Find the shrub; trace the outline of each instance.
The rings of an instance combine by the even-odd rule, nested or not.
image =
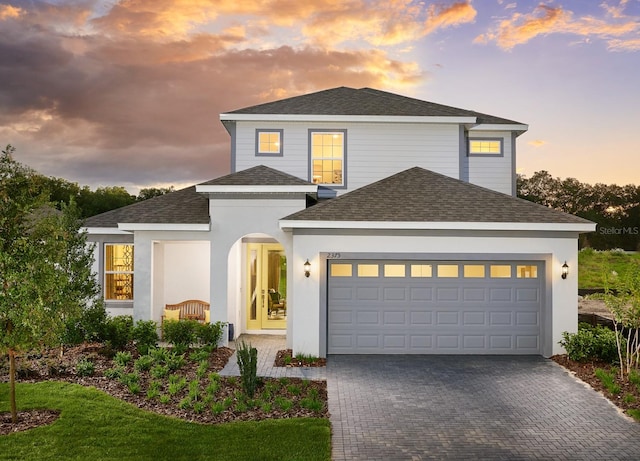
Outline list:
[[[136,347],[139,353],[143,355],[148,353],[149,349],[152,347],[156,347],[159,339],[157,331],[157,323],[151,319],[147,321],[138,321],[133,328],[132,332],[132,336],[136,343]]]
[[[92,376],[95,371],[95,365],[91,360],[83,358],[77,362],[76,367],[76,374],[79,376]]]
[[[153,359],[154,358],[149,355],[144,355],[140,357],[135,361],[134,365],[134,369],[138,371],[145,371],[150,370],[153,365],[154,361]]]
[[[103,303],[97,303],[83,311],[79,321],[82,330],[86,341],[92,341],[103,342],[108,338],[105,338],[106,328],[108,321],[108,315]]]
[[[132,338],[133,320],[131,316],[116,316],[108,318],[105,327],[106,331],[105,332],[104,339],[108,346],[115,350],[123,350]]]
[[[237,350],[237,362],[239,366],[243,390],[249,398],[253,398],[258,384],[257,373],[257,349],[248,344],[248,346],[243,340]]]
[[[564,347],[570,359],[578,361],[585,361],[597,359],[612,363],[618,361],[618,356],[615,332],[603,326],[599,326],[592,327],[585,324],[580,324],[578,332],[574,333],[562,332],[562,339],[559,344]]]
[[[125,367],[132,359],[132,353],[128,352],[121,351],[115,354],[114,361],[118,366]]]
[[[196,335],[199,342],[205,345],[210,346],[216,347],[222,338],[223,334],[223,328],[225,323],[219,321],[215,323],[211,323],[197,324],[196,331]]]
[[[172,320],[168,320],[163,323],[162,328],[163,338],[175,347],[181,347],[186,350],[191,344],[195,342],[196,334],[196,329],[199,325],[198,321],[190,320],[184,320],[180,321]]]

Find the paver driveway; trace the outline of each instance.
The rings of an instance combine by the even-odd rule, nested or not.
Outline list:
[[[329,356],[327,372],[334,460],[412,460],[433,459],[524,460],[535,459],[558,460],[640,460],[640,424],[621,415],[606,399],[576,380],[552,361],[538,357],[442,356]]]

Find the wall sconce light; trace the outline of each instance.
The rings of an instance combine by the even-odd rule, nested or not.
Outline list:
[[[562,279],[566,279],[568,274],[569,267],[566,260],[562,266],[562,270],[561,275]]]
[[[311,265],[308,258],[304,264],[304,274],[307,279],[310,275],[310,271]]]

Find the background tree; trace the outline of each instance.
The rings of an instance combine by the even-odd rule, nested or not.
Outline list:
[[[166,188],[145,188],[141,189],[135,201],[143,201],[152,198],[164,195],[171,192],[174,192],[175,190],[173,186]]]
[[[17,354],[35,347],[59,344],[68,317],[76,316],[94,300],[98,292],[97,282],[91,273],[92,253],[84,234],[79,232],[80,224],[74,203],[62,206],[62,211],[58,211],[50,204],[48,191],[44,189],[37,173],[13,159],[14,148],[9,145],[0,155],[0,353],[8,353],[10,365],[10,404],[13,423],[17,423],[17,410],[15,394],[15,362]]]
[[[629,185],[625,186],[598,184],[593,185],[582,183],[573,178],[562,179],[553,177],[545,170],[537,172],[529,179],[519,174],[517,178],[518,197],[585,218],[597,223],[597,231],[580,235],[580,245],[602,250],[617,248],[640,251],[640,186]]]

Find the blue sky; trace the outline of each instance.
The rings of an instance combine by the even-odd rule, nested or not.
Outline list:
[[[115,0],[0,1],[0,144],[16,145],[18,159],[42,172],[92,186],[122,185],[135,192],[141,187],[174,185],[180,187],[216,177],[229,172],[229,137],[218,120],[219,113],[258,103],[337,86],[371,87],[520,121],[531,128],[518,140],[518,171],[528,176],[540,170],[590,183],[640,184],[640,163],[636,137],[640,103],[640,0],[548,1],[468,0],[421,1],[397,0]]]

